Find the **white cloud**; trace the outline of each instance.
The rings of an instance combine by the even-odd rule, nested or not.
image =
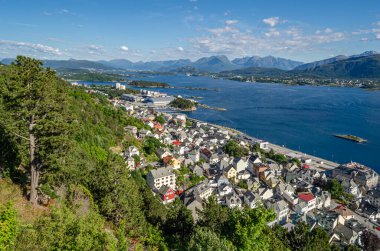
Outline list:
[[[280,21],[279,17],[271,17],[261,20],[266,24],[272,27],[276,26]]]
[[[280,32],[275,29],[276,28],[272,28],[267,32],[266,31],[265,36],[270,37],[276,37],[280,36]]]
[[[242,29],[232,25],[232,26],[227,25],[211,29],[204,29],[210,33],[203,36],[197,37],[190,40],[192,46],[186,49],[186,55],[193,55],[206,56],[218,54],[224,54],[231,57],[238,57],[246,55],[261,55],[277,53],[281,55],[288,54],[297,55],[301,52],[313,50],[325,51],[326,46],[320,46],[331,43],[344,40],[348,37],[342,32],[335,31],[331,29],[325,29],[316,33],[307,32],[298,27],[291,26],[280,29],[269,24],[275,25],[283,22],[279,19],[273,19],[276,20],[272,23],[268,21],[270,28],[268,29],[257,30],[253,32],[246,28]]]
[[[360,41],[365,42],[367,42],[369,39],[365,37],[363,38],[361,38]]]
[[[5,47],[9,50],[13,50],[18,54],[24,53],[27,54],[33,54],[38,53],[42,54],[59,56],[63,55],[59,48],[57,48],[37,43],[38,44],[32,43],[7,40],[0,40],[0,47]]]
[[[103,54],[105,51],[103,46],[95,45],[91,45],[87,46],[87,47],[89,54]]]
[[[225,23],[227,25],[234,25],[238,23],[240,21],[236,20],[226,20]]]
[[[184,50],[184,48],[180,46],[178,47],[177,48],[178,51],[183,52]]]
[[[372,28],[357,30],[350,33],[353,35],[373,35],[376,40],[380,40],[380,21],[379,21],[372,23]],[[363,40],[362,38],[359,40],[364,41],[371,40],[373,39],[367,38],[367,40]]]
[[[129,48],[125,45],[121,46],[120,49],[124,52],[128,52],[129,50]]]

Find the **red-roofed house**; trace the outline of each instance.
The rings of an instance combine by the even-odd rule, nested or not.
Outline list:
[[[163,130],[163,126],[158,122],[155,122],[154,125],[154,129],[157,131],[161,132]]]
[[[305,211],[309,211],[315,208],[316,206],[316,199],[313,194],[309,192],[304,192],[306,193],[302,193],[298,194],[298,197],[300,201],[305,201],[303,202],[307,203],[307,210]]]
[[[163,204],[167,204],[173,201],[174,201],[176,195],[174,190],[169,187],[165,185],[162,185],[158,192],[160,195],[161,199],[163,202]]]
[[[177,140],[176,140],[172,142],[174,144],[172,145],[180,146],[181,144],[181,142]]]

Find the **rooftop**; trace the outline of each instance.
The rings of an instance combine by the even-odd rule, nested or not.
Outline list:
[[[299,199],[303,200],[304,201],[308,202],[314,199],[315,199],[315,198],[312,193],[302,193],[298,195]]]
[[[174,175],[171,171],[171,169],[169,168],[162,167],[164,168],[160,168],[152,170],[150,172],[153,177],[153,178],[157,179],[158,178],[164,177],[172,175]]]

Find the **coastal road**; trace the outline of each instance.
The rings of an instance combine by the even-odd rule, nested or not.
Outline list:
[[[315,164],[310,167],[319,171],[331,170],[339,166],[339,164],[331,161],[314,156],[310,155],[297,151],[281,146],[275,144],[269,143],[268,146],[269,149],[273,149],[276,153],[287,155],[297,156],[299,158],[303,157],[304,158],[311,159],[316,165]],[[262,140],[252,137],[242,133],[240,133],[239,137],[247,140],[252,144],[256,143],[257,142],[263,142]]]
[[[318,157],[310,155],[297,151],[281,146],[270,143],[268,145],[269,150],[271,148],[277,153],[288,155],[290,154],[299,158],[302,158],[300,157],[311,159],[314,163],[309,167],[318,171],[320,171],[331,170],[339,166],[340,164]],[[226,127],[191,118],[187,118],[189,119],[196,122],[206,123],[225,130],[227,129],[228,130],[237,137],[241,139],[247,140],[250,144],[254,144],[257,142],[263,142],[263,140],[253,137],[241,132],[231,128]]]
[[[284,147],[269,143],[268,147],[273,149],[275,152],[286,155],[291,153],[293,155],[310,159],[316,163],[317,163],[318,167],[316,167],[325,170],[331,170],[339,166],[339,164],[331,161],[314,156],[310,155],[297,151],[289,149]]]

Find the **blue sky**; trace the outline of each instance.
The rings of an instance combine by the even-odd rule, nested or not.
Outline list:
[[[123,58],[135,61],[140,61],[187,58],[194,60],[206,56],[223,54],[231,58],[256,55],[261,56],[273,55],[307,62],[341,54],[350,55],[369,50],[380,51],[380,0],[374,0],[280,0],[276,1],[234,0],[129,0],[122,1],[101,0],[0,0],[0,59],[22,54],[44,59],[66,59],[70,58],[95,60]]]

